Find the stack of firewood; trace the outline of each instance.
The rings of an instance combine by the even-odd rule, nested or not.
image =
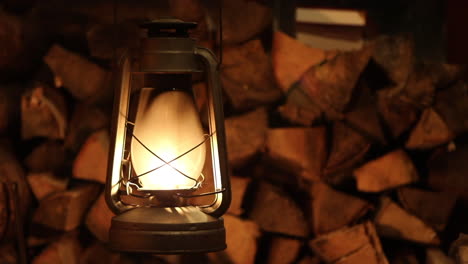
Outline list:
[[[454,244],[460,233],[468,233],[468,182],[465,178],[468,156],[468,90],[463,66],[424,61],[415,58],[411,36],[380,36],[368,42],[363,49],[349,52],[326,51],[307,46],[280,32],[271,32],[272,10],[257,1],[223,0],[223,61],[221,79],[225,97],[226,129],[233,199],[230,209],[224,217],[228,248],[223,252],[186,256],[153,256],[121,254],[109,251],[106,246],[112,213],[105,204],[103,191],[106,175],[109,144],[109,126],[112,109],[112,60],[126,49],[136,47],[138,40],[138,22],[168,14],[199,23],[199,28],[193,33],[203,45],[216,49],[215,24],[218,15],[216,4],[195,0],[143,1],[118,1],[118,9],[112,0],[69,2],[48,0],[44,1],[6,1],[0,9],[0,180],[0,263],[17,263],[17,215],[23,219],[28,258],[34,263],[265,263],[273,264],[296,263],[384,264],[389,263],[452,263],[468,261],[467,239],[463,236]],[[10,183],[16,183],[17,191],[12,194]]]

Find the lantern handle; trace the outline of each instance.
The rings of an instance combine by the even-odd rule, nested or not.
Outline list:
[[[211,50],[203,47],[195,47],[195,53],[202,62],[206,70],[208,86],[211,92],[211,99],[212,101],[211,105],[213,114],[215,116],[209,117],[215,119],[210,123],[215,125],[215,136],[216,144],[218,149],[219,169],[221,180],[221,185],[219,189],[227,191],[220,192],[216,194],[216,200],[213,206],[203,208],[204,212],[215,217],[219,217],[225,213],[229,207],[231,200],[230,183],[227,166],[227,152],[225,139],[224,120],[222,93],[220,84],[219,73],[219,63]],[[220,195],[223,199],[218,199]]]

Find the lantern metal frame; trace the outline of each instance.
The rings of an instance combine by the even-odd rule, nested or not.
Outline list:
[[[228,173],[224,125],[223,103],[219,77],[219,64],[214,54],[209,49],[196,46],[195,41],[189,37],[188,30],[196,27],[196,23],[185,22],[175,19],[163,19],[142,25],[148,32],[148,38],[144,39],[140,48],[139,65],[134,64],[134,58],[128,54],[124,55],[118,63],[120,71],[115,89],[107,180],[105,192],[105,197],[108,207],[117,215],[113,218],[110,233],[110,246],[118,251],[147,252],[161,254],[174,254],[204,252],[221,250],[225,248],[225,233],[222,216],[227,210],[231,201],[230,185]],[[120,198],[122,184],[122,164],[126,162],[125,157],[125,146],[128,122],[127,117],[129,112],[131,92],[132,70],[135,66],[139,68],[137,72],[147,74],[189,74],[205,72],[207,84],[208,132],[211,149],[214,187],[215,191],[204,195],[214,195],[214,202],[209,205],[197,207],[176,205],[168,207],[154,207],[136,206],[123,203]],[[167,191],[184,198],[184,195],[176,192]]]

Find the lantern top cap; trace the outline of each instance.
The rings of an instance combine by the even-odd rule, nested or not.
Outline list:
[[[179,19],[173,18],[163,18],[154,20],[141,24],[140,27],[148,30],[148,37],[152,38],[157,37],[189,37],[188,31],[197,27],[197,23],[193,22],[186,22]]]

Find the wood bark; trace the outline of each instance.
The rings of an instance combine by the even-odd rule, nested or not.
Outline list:
[[[273,72],[271,62],[268,56],[265,52],[260,41],[256,39],[247,42],[239,46],[225,47],[223,54],[223,65],[221,71],[221,80],[223,88],[229,101],[236,110],[248,110],[263,105],[272,103],[281,98],[281,90],[277,86],[274,80]]]
[[[21,104],[21,130],[23,139],[30,139],[36,137],[44,137],[52,139],[64,139],[67,129],[67,109],[65,99],[63,95],[58,89],[50,87],[44,84],[37,83],[34,87],[22,95]]]
[[[456,195],[449,193],[429,191],[413,188],[403,187],[398,190],[398,197],[404,208],[422,220],[429,225],[433,227],[438,231],[443,231],[445,228],[454,208],[457,199]]]
[[[84,185],[75,187],[69,190],[50,195],[41,201],[34,214],[33,221],[39,224],[55,230],[71,231],[81,225],[87,211],[99,192],[99,186],[95,184],[86,184]]]
[[[254,111],[239,116],[228,118],[225,121],[227,148],[229,163],[232,167],[237,168],[241,167],[244,165],[263,149],[265,145],[265,136],[267,132],[268,118],[266,110],[263,107]]]
[[[339,54],[334,58],[321,65],[316,66],[311,68],[302,76],[301,83],[305,88],[305,90],[319,107],[323,110],[328,118],[333,119],[343,119],[343,113],[350,102],[353,91],[362,72],[367,65],[372,51],[371,47],[366,47],[361,50]]]
[[[365,200],[335,190],[320,182],[314,182],[309,190],[309,194],[311,198],[309,213],[311,217],[309,220],[314,232],[316,235],[330,232],[350,224],[356,221],[365,214],[372,206]]]
[[[270,232],[279,233],[299,237],[306,237],[308,233],[308,229],[305,217],[302,211],[294,201],[278,188],[266,182],[262,182],[259,187],[256,193],[256,197],[253,203],[253,208],[250,217],[259,225],[261,229]]]
[[[55,75],[59,77],[63,81],[63,85],[67,88],[72,95],[79,100],[86,101],[91,103],[102,102],[109,99],[112,92],[110,80],[111,75],[108,71],[95,64],[87,59],[64,48],[59,45],[55,44],[48,52],[44,59]]]
[[[397,239],[406,240],[424,244],[437,245],[441,242],[435,230],[426,224],[420,219],[406,211],[394,202],[388,197],[381,198],[380,208],[375,217],[375,223],[379,234],[385,237],[389,237]]]
[[[340,229],[330,233],[320,236],[309,242],[310,246],[317,255],[323,260],[328,263],[350,263],[388,264],[388,262],[383,252],[379,238],[376,233],[374,225],[370,222],[364,222],[366,223]]]

